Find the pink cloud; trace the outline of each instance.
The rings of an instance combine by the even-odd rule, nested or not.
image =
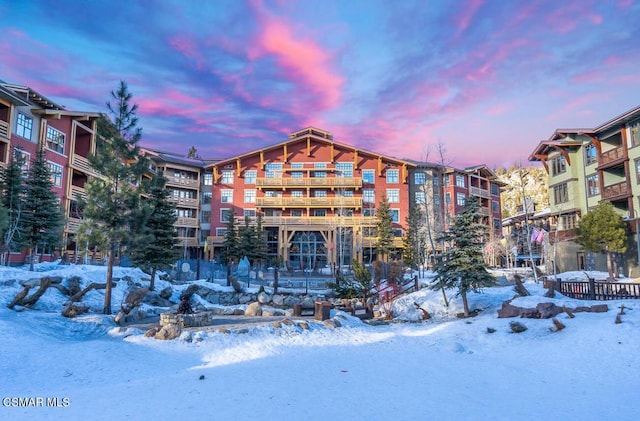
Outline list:
[[[333,56],[313,40],[305,39],[292,31],[293,24],[277,18],[262,15],[260,20],[262,24],[260,31],[248,53],[249,59],[254,60],[265,57],[274,57],[279,67],[284,70],[287,76],[292,79],[299,89],[314,92],[317,96],[320,106],[325,109],[335,107],[340,104],[342,94],[341,89],[345,79],[332,69]]]
[[[456,33],[456,37],[465,31],[469,26],[474,17],[484,2],[483,0],[473,0],[465,3],[464,7],[460,8],[461,12],[454,17],[455,25],[457,29]]]

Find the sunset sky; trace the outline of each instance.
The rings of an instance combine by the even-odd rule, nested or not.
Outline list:
[[[58,0],[0,1],[0,80],[27,86],[72,110],[105,112],[110,93],[122,79],[127,82],[138,106],[144,146],[186,154],[192,144],[203,158],[223,158],[284,141],[289,133],[312,125],[332,133],[336,141],[401,158],[440,161],[435,144],[444,144],[446,163],[458,167],[485,163],[492,168],[520,163],[528,165],[527,159],[539,141],[548,139],[557,128],[593,128],[640,104],[640,2],[632,0],[603,1],[593,0],[537,1],[521,0],[312,0],[304,1],[216,0],[202,1],[136,0],[84,1]]]

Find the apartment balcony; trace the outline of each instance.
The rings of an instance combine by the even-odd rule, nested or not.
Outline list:
[[[198,219],[196,218],[182,217],[178,217],[174,225],[178,226],[187,227],[197,227],[198,225]]]
[[[601,193],[601,199],[606,200],[613,201],[627,199],[631,194],[631,189],[627,182],[625,181],[619,183],[613,184],[605,187]]]
[[[194,189],[199,189],[200,185],[199,180],[184,178],[164,175],[167,180],[166,186],[175,186],[186,187]]]
[[[470,193],[471,195],[483,198],[490,199],[491,196],[489,190],[483,189],[476,187],[471,186],[473,187],[470,187]]]
[[[317,208],[323,208],[362,207],[362,198],[350,197],[315,197],[311,198],[299,197],[260,197],[256,199],[256,206],[264,208],[308,208],[312,207]]]
[[[599,163],[598,168],[602,169],[620,166],[628,159],[627,150],[625,147],[621,146],[601,153],[599,157]]]
[[[168,200],[173,203],[180,206],[184,207],[193,208],[198,208],[199,203],[198,199],[192,198],[187,198],[169,197]]]
[[[492,214],[491,209],[487,207],[480,207],[477,212],[479,215],[486,216],[491,216]]]
[[[69,196],[72,200],[76,200],[77,197],[86,198],[87,193],[85,189],[84,188],[72,185],[70,190],[70,194]]]
[[[304,177],[300,178],[288,177],[282,177],[280,178],[256,178],[256,186],[259,188],[299,188],[303,187],[314,188],[328,188],[332,189],[339,188],[362,188],[362,178],[358,177]]]
[[[263,226],[286,226],[323,227],[375,227],[377,223],[377,217],[350,216],[338,216],[322,217],[318,216],[304,217],[290,217],[286,216],[270,217],[262,217]]]
[[[89,162],[87,158],[77,154],[73,154],[71,157],[70,164],[72,167],[80,170],[86,174],[94,176],[99,176],[100,174],[93,169]]]
[[[207,238],[207,242],[209,246],[217,245],[218,246],[223,244],[224,242],[224,236],[210,236],[208,237]]]
[[[77,233],[79,229],[82,219],[69,217],[66,224],[67,232],[72,233]]]
[[[9,129],[8,122],[0,120],[0,136],[7,138],[11,137],[10,136],[9,133]]]
[[[179,247],[196,247],[200,246],[198,239],[194,237],[178,237],[178,243]]]

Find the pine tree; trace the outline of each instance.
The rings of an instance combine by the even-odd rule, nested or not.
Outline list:
[[[584,247],[587,252],[604,252],[607,256],[607,264],[609,277],[613,279],[613,254],[626,252],[626,243],[627,237],[625,224],[622,217],[616,212],[613,206],[610,202],[600,202],[595,208],[582,217],[578,225],[576,242]],[[616,272],[618,272],[617,264],[616,266]]]
[[[263,226],[263,220],[262,215],[258,215],[256,219],[255,230],[255,239],[256,241],[254,249],[254,254],[259,263],[260,264],[265,261],[268,257],[267,247],[266,243],[265,234]]]
[[[475,196],[468,196],[463,211],[454,217],[451,226],[443,235],[442,240],[454,245],[445,250],[441,259],[437,262],[435,267],[436,275],[430,287],[434,290],[445,288],[457,288],[457,295],[462,296],[465,318],[470,315],[467,297],[469,291],[478,292],[484,287],[496,285],[496,280],[488,271],[483,258],[483,249],[486,237],[486,226],[477,223],[479,205]]]
[[[238,234],[235,223],[235,217],[232,211],[228,213],[225,236],[224,237],[222,251],[221,255],[223,260],[226,264],[227,270],[227,286],[230,286],[231,267],[232,261],[238,258],[240,252],[238,246]]]
[[[422,251],[427,246],[424,238],[420,233],[420,228],[424,220],[424,214],[420,207],[414,202],[412,202],[409,210],[409,214],[406,218],[406,224],[408,228],[403,237],[403,243],[404,247],[403,252],[403,259],[405,264],[416,270],[421,262]]]
[[[155,288],[155,277],[158,269],[169,266],[179,259],[181,251],[179,247],[178,233],[174,225],[177,219],[174,204],[168,200],[170,194],[169,190],[165,189],[166,178],[159,172],[152,179],[148,190],[149,195],[138,213],[138,218],[133,223],[140,228],[135,230],[134,240],[129,243],[128,252],[133,262],[144,269],[149,270],[151,277],[149,288],[152,292]]]
[[[109,116],[103,114],[98,118],[97,132],[99,143],[97,153],[89,156],[90,165],[102,176],[91,178],[85,186],[87,194],[86,198],[79,200],[84,211],[84,217],[96,222],[96,228],[102,231],[106,240],[107,268],[105,297],[103,312],[111,315],[111,297],[114,259],[125,245],[128,237],[131,218],[139,205],[139,191],[135,186],[148,166],[145,158],[140,155],[138,143],[141,136],[141,130],[137,125],[138,120],[136,116],[137,105],[130,105],[131,95],[125,82],[121,82],[118,90],[111,92],[113,102],[107,102]]]
[[[5,229],[2,232],[2,250],[1,259],[3,264],[8,264],[8,254],[12,248],[16,247],[20,235],[19,228],[21,217],[23,204],[24,182],[22,175],[22,168],[23,164],[21,156],[14,155],[7,168],[3,170],[0,176],[1,203],[7,214],[7,221]]]
[[[251,224],[251,219],[249,216],[245,216],[244,221],[244,225],[239,228],[238,231],[239,242],[238,249],[238,257],[241,258],[246,256],[251,262],[252,264],[255,259],[255,246],[256,242],[255,229]]]
[[[376,215],[377,221],[376,225],[377,231],[377,237],[376,248],[378,252],[388,260],[388,256],[392,248],[393,242],[392,215],[391,217],[390,205],[387,198],[384,194],[376,210]]]
[[[34,255],[37,247],[52,248],[60,245],[61,241],[64,222],[58,197],[53,190],[53,183],[51,179],[51,173],[45,157],[44,148],[39,148],[30,168],[25,185],[25,198],[22,210],[21,221],[19,225],[20,233],[20,245],[28,250],[30,261],[30,270],[34,271]]]

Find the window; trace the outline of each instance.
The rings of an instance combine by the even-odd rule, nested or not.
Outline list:
[[[326,215],[326,210],[322,209],[315,209],[314,212],[314,216],[318,217],[325,217]]]
[[[210,223],[211,219],[211,212],[209,211],[202,211],[201,214],[201,222],[207,224],[205,223]]]
[[[31,140],[33,123],[33,119],[21,113],[18,113],[16,130],[16,134],[21,137]]]
[[[256,190],[252,189],[247,189],[249,190],[244,190],[244,203],[255,203],[256,201]]]
[[[303,216],[303,212],[302,209],[291,209],[290,212],[290,216],[295,217],[301,217]]]
[[[457,206],[464,206],[466,201],[466,197],[464,193],[456,193],[456,202]]]
[[[563,173],[566,172],[566,161],[564,157],[564,155],[559,155],[551,160],[552,175],[555,176]]]
[[[400,213],[399,209],[390,209],[390,213],[392,221],[392,222],[397,223],[401,222],[400,221]]]
[[[327,167],[327,163],[325,162],[315,162],[314,164],[314,168],[317,169],[326,169]],[[318,171],[314,172],[314,177],[319,178],[325,178],[326,176],[326,172],[324,171]]]
[[[220,222],[227,222],[229,221],[229,217],[233,215],[233,214],[232,210],[227,208],[228,209],[220,209]]]
[[[229,189],[225,189],[221,190],[221,202],[224,203],[232,203],[233,201],[233,190]]]
[[[434,187],[439,187],[440,185],[440,178],[439,176],[435,176],[434,178],[433,176],[433,183]]]
[[[58,130],[52,127],[48,126],[46,133],[46,144],[47,148],[60,153],[64,153],[65,138],[65,134]]]
[[[444,184],[445,186],[449,186],[450,184],[451,178],[450,180],[450,175],[445,175],[443,176],[444,180]]]
[[[224,184],[233,184],[234,180],[234,171],[232,170],[223,170],[222,173],[222,178],[221,182]]]
[[[50,179],[52,183],[55,187],[62,187],[62,180],[63,168],[62,166],[52,162],[48,161],[47,162],[49,167],[50,175]]]
[[[206,204],[211,203],[212,197],[212,192],[208,191],[204,191],[203,193],[202,191],[203,202],[201,203]]]
[[[336,165],[336,176],[343,177],[353,177],[353,163],[351,162],[346,163],[342,162],[337,162]]]
[[[292,190],[291,193],[291,197],[297,198],[301,198],[304,197],[303,191],[301,190]]]
[[[398,203],[400,202],[399,193],[399,189],[387,189],[387,198],[389,203]]]
[[[25,176],[27,175],[30,167],[30,153],[24,151],[18,148],[14,148],[14,152],[13,154],[14,158],[20,165],[22,171],[22,175]]]
[[[326,178],[326,172],[322,171],[317,171],[315,172],[314,173],[314,177],[317,178]]]
[[[363,203],[375,203],[375,190],[373,189],[363,189],[362,192],[362,197]]]
[[[570,215],[564,215],[560,217],[560,225],[559,230],[571,230],[575,228],[576,228],[576,217],[575,213]]]
[[[211,186],[213,183],[213,174],[210,172],[205,172],[203,176],[203,184],[206,186]]]
[[[640,121],[631,124],[630,127],[630,138],[631,144],[632,146],[636,146],[640,144]]]
[[[494,200],[492,202],[492,212],[495,213],[499,212],[500,210],[499,202]]]
[[[386,182],[389,183],[398,183],[399,181],[399,170],[397,169],[388,169],[386,172]]]
[[[465,176],[461,174],[456,174],[455,177],[455,182],[457,187],[462,187],[462,188],[466,187],[465,180]]]
[[[502,229],[501,224],[501,220],[498,218],[494,218],[493,221],[493,227],[495,231],[499,231]]]
[[[555,204],[565,203],[568,202],[568,192],[567,183],[563,183],[561,184],[553,187],[554,200]]]
[[[498,185],[493,183],[491,185],[491,194],[495,196],[499,196],[500,194],[500,190]]]
[[[446,205],[450,205],[451,203],[451,196],[449,192],[448,191],[445,195],[445,201]]]
[[[245,180],[245,184],[256,184],[257,172],[256,170],[246,170],[244,174]]]
[[[349,189],[341,189],[336,192],[336,196],[339,197],[354,197],[354,191]]]
[[[225,237],[227,232],[227,229],[225,228],[216,228],[216,236],[221,237]]]
[[[327,191],[325,190],[315,190],[314,193],[314,197],[327,197]]]
[[[314,164],[314,168],[319,169],[326,169],[327,167],[327,163],[325,162],[315,162]]]
[[[584,152],[585,150],[585,164],[588,165],[595,163],[597,163],[597,151],[596,146],[592,143],[590,143],[585,146]]]
[[[264,192],[266,198],[267,197],[274,198],[278,197],[282,197],[282,191],[278,191],[270,190]]]
[[[424,185],[426,182],[426,174],[422,172],[418,172],[414,173],[414,183],[417,185]]]
[[[256,217],[256,210],[254,209],[244,209],[243,214],[246,217]]]
[[[439,205],[441,204],[441,200],[439,194],[438,196],[437,194],[433,196],[433,201],[434,205]]]
[[[363,216],[368,217],[375,217],[375,208],[371,207],[369,208],[363,208],[362,210]]]
[[[417,192],[415,192],[415,202],[419,204],[426,204],[426,196],[425,192],[419,191]]]
[[[599,185],[599,176],[598,173],[587,176],[587,193],[589,197],[593,196],[598,195],[600,194]]]
[[[265,166],[265,177],[268,178],[281,178],[282,176],[282,163],[266,163]]]
[[[374,184],[375,180],[375,170],[367,169],[363,170],[362,171],[362,175],[363,183],[366,184]]]

